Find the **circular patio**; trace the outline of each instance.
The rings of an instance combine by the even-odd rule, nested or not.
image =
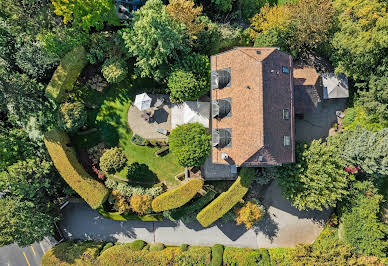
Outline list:
[[[168,136],[160,132],[170,132],[171,128],[171,104],[168,95],[155,95],[149,94],[152,100],[151,104],[151,108],[141,111],[135,106],[131,105],[128,112],[128,124],[134,134],[138,135],[146,139],[153,140],[160,140],[167,139]],[[163,105],[159,107],[155,107],[155,103],[162,99],[164,100]]]

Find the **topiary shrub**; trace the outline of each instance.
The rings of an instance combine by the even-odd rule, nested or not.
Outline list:
[[[165,249],[165,245],[162,243],[152,243],[150,246],[150,251],[161,251]]]
[[[270,258],[267,249],[258,249],[240,248],[236,248],[226,247],[223,254],[223,265],[254,265],[265,266],[270,265]]]
[[[181,102],[191,100],[195,100],[203,95],[200,84],[192,72],[180,70],[177,70],[172,73],[168,79],[168,87],[170,91],[170,100],[173,102]]]
[[[211,263],[211,249],[210,247],[202,246],[190,246],[188,250],[187,251],[178,253],[176,259],[176,265],[206,265],[210,265]]]
[[[131,249],[131,250],[135,251],[142,250],[145,246],[146,244],[147,243],[142,240],[136,240],[134,241],[129,244]]]
[[[208,156],[211,148],[211,136],[207,131],[204,126],[199,123],[191,123],[187,124],[180,125],[171,131],[171,133],[169,137],[170,149],[173,154],[176,158],[179,164],[185,167],[199,166],[203,164]]]
[[[87,119],[87,114],[85,110],[85,106],[80,102],[75,102],[73,103],[64,103],[60,105],[59,110],[58,116],[59,124],[60,128],[70,133],[75,132],[84,125]]]
[[[148,195],[141,195],[133,194],[130,200],[130,205],[132,210],[137,213],[142,215],[145,214],[150,213],[151,209],[151,207],[152,197]]]
[[[115,174],[115,173],[120,171],[126,166],[127,160],[126,156],[125,155],[121,149],[117,147],[115,147],[108,150],[104,153],[100,159],[100,163],[99,165],[102,171],[109,174]]]
[[[216,244],[212,246],[211,254],[212,256],[212,266],[222,266],[223,258],[224,246],[220,244]]]
[[[202,187],[204,182],[202,179],[192,179],[177,188],[168,191],[155,198],[152,202],[152,208],[155,212],[159,212],[180,207],[189,202]]]
[[[126,68],[127,68],[126,62],[122,59],[115,58],[111,58],[107,60],[106,60],[101,70],[104,77],[109,83],[118,83],[125,79],[127,72]]]
[[[187,251],[189,247],[189,245],[187,244],[181,244],[180,248],[182,252],[183,251]]]

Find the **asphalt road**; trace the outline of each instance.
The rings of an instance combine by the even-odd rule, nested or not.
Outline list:
[[[33,245],[23,248],[22,248],[15,244],[10,245],[2,247],[0,247],[0,266],[40,266],[41,257],[43,256],[44,252],[51,248],[57,241],[47,238],[42,241],[38,243],[34,243]]]

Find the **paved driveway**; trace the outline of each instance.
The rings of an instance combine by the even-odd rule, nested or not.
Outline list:
[[[149,242],[161,242],[172,245],[178,245],[184,243],[195,245],[212,245],[218,243],[228,246],[257,248],[286,247],[293,247],[299,243],[311,243],[320,233],[323,223],[329,215],[330,211],[318,212],[301,212],[291,206],[289,202],[282,198],[277,184],[273,182],[266,191],[264,204],[268,210],[268,214],[256,228],[247,231],[243,226],[237,226],[233,223],[223,223],[219,222],[208,228],[204,228],[197,222],[186,224],[181,222],[175,223],[169,221],[157,222],[127,221],[115,221],[104,218],[84,203],[71,203],[63,209],[64,213],[64,218],[60,226],[65,236],[71,239],[80,239],[128,242],[139,239]]]

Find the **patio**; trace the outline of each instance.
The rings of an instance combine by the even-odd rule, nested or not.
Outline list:
[[[168,136],[162,134],[157,131],[159,129],[167,130],[169,133],[171,129],[171,110],[170,108],[171,104],[168,95],[164,95],[158,94],[155,95],[149,94],[149,96],[152,100],[151,104],[151,108],[141,111],[135,106],[131,105],[128,111],[128,125],[131,129],[133,133],[142,137],[146,139],[153,140],[163,140],[168,138]],[[154,106],[158,99],[164,99],[164,103],[159,109]],[[153,113],[152,117],[150,121],[146,121],[144,117],[145,112],[149,112]]]

